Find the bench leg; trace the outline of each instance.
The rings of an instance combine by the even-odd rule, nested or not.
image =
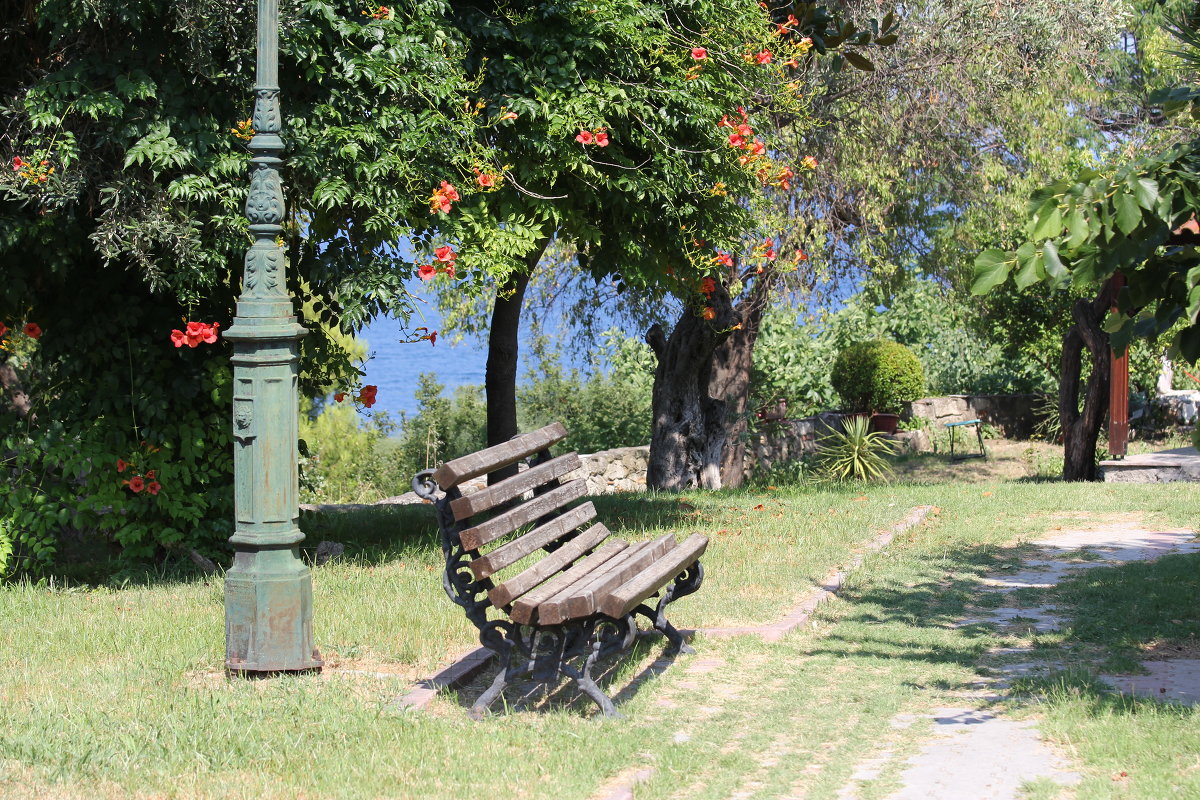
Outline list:
[[[507,675],[507,664],[496,676],[492,684],[474,703],[468,713],[469,718],[480,720],[489,713],[490,707],[501,694],[508,684]]]
[[[582,670],[577,670],[564,662],[562,666],[562,671],[574,680],[579,689],[589,696],[600,708],[605,717],[614,718],[623,717],[617,710],[613,702],[600,688],[591,675],[591,671],[600,655],[602,642],[598,637],[593,644]]]
[[[666,619],[665,610],[667,605],[679,598],[695,592],[703,581],[703,567],[698,561],[666,587],[655,609],[651,609],[643,603],[634,609],[634,613],[640,613],[652,622],[654,628],[662,633],[667,639],[669,644],[664,654],[670,656],[680,653],[690,654],[696,651],[686,643],[681,633]]]

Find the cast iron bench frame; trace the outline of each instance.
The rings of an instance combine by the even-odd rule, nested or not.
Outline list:
[[[619,716],[611,699],[601,691],[590,673],[599,659],[630,648],[637,633],[636,615],[645,616],[668,639],[667,655],[693,651],[665,616],[666,605],[699,589],[704,575],[699,559],[708,539],[697,533],[678,544],[673,534],[634,544],[611,538],[603,523],[589,525],[597,514],[591,501],[567,508],[586,493],[584,479],[561,480],[582,465],[575,452],[553,458],[548,449],[568,435],[561,423],[557,423],[417,474],[412,481],[416,494],[435,503],[445,563],[442,587],[478,629],[481,644],[496,655],[501,668],[491,686],[475,701],[470,714],[479,719],[508,685],[528,673],[538,682],[555,683],[565,674],[609,716]],[[536,455],[528,469],[491,486],[463,495],[461,484]],[[491,576],[541,550],[547,553],[533,565],[496,585]],[[654,608],[645,602],[661,594]],[[482,546],[499,544],[483,554]]]

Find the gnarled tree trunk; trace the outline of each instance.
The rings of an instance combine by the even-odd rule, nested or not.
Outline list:
[[[512,276],[498,290],[492,314],[485,371],[486,433],[489,446],[503,443],[517,434],[516,386],[519,353],[518,342],[522,305],[530,275],[538,263],[549,241],[541,241],[526,259],[526,271]],[[489,485],[517,473],[514,465],[488,475]]]
[[[745,477],[746,442],[744,437],[748,429],[748,412],[754,349],[771,292],[778,277],[778,273],[770,273],[757,281],[745,298],[735,308],[735,315],[742,327],[735,330],[715,350],[709,382],[709,395],[724,402],[725,408],[724,442],[720,462],[720,485],[726,487],[741,487]]]
[[[651,448],[647,480],[647,488],[677,491],[693,487],[714,489],[740,485],[744,478],[745,443],[741,438],[746,429],[753,351],[765,309],[781,275],[772,269],[753,277],[753,284],[736,307],[723,284],[718,283],[709,301],[716,316],[708,321],[690,311],[685,311],[667,339],[657,324],[645,336],[658,360],[653,391]],[[739,278],[734,270],[729,280]]]
[[[1097,479],[1095,451],[1099,433],[1107,411],[1110,373],[1109,338],[1100,326],[1111,304],[1111,289],[1107,283],[1094,300],[1077,300],[1071,311],[1075,324],[1064,336],[1060,376],[1059,411],[1064,440],[1064,458],[1063,479],[1069,481],[1088,481]],[[1092,370],[1087,382],[1082,411],[1079,406],[1083,350],[1085,346],[1091,356]]]

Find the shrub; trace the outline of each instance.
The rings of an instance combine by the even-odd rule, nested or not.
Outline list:
[[[920,398],[924,392],[924,376],[920,361],[910,349],[896,342],[868,341],[854,344],[842,350],[835,361],[831,375],[831,382],[847,410],[899,413],[904,405]]]
[[[890,476],[892,469],[884,456],[896,454],[896,447],[884,434],[868,432],[869,421],[863,416],[845,419],[845,431],[833,431],[822,439],[816,457],[817,470],[824,478],[835,481],[860,480],[870,480]]]

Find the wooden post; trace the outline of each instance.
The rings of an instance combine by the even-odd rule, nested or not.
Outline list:
[[[1128,409],[1129,392],[1128,347],[1119,355],[1110,348],[1110,392],[1109,405],[1108,446],[1109,454],[1113,456],[1125,456],[1127,448],[1129,424]],[[1112,313],[1117,313],[1117,295],[1126,283],[1124,276],[1118,272],[1113,275],[1111,282]]]

